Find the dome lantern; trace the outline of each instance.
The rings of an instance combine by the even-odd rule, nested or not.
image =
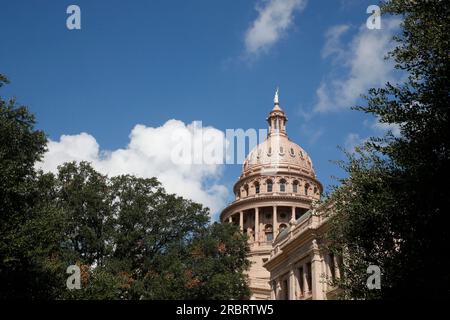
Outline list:
[[[267,119],[268,125],[269,123],[269,131],[268,135],[270,136],[275,135],[286,135],[286,126],[287,118],[284,112],[280,107],[279,102],[279,89],[277,88],[275,93],[274,100],[274,106]]]

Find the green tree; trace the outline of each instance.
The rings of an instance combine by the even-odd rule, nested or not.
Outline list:
[[[138,178],[130,175],[117,176],[110,179],[99,174],[86,163],[68,163],[60,167],[56,186],[58,202],[69,222],[64,238],[70,243],[69,247],[77,253],[72,264],[76,262],[82,266],[83,289],[61,293],[63,298],[94,299],[226,299],[243,297],[249,295],[244,273],[248,266],[246,255],[248,251],[246,239],[235,226],[225,225],[209,224],[209,211],[200,205],[171,194],[167,194],[155,178],[149,179]],[[95,217],[95,212],[104,212]],[[104,229],[104,233],[96,231]]]
[[[15,298],[41,299],[234,299],[249,296],[244,274],[248,266],[246,258],[248,251],[246,237],[240,233],[236,226],[210,224],[209,210],[201,205],[166,192],[155,178],[147,179],[126,175],[111,178],[98,172],[88,163],[66,163],[60,166],[55,174],[35,171],[34,166],[45,151],[46,139],[43,132],[34,129],[35,120],[25,107],[17,106],[14,99],[6,100],[0,100],[0,299]],[[76,264],[81,268],[81,290],[70,290],[66,289],[67,267]],[[4,76],[0,75],[0,87],[9,81]]]
[[[56,186],[57,190],[55,199],[54,200],[59,208],[63,211],[67,222],[64,232],[65,241],[64,245],[76,252],[83,263],[89,265],[94,265],[102,266],[105,258],[111,249],[107,244],[110,237],[112,218],[112,204],[108,195],[109,191],[109,182],[107,176],[101,174],[94,170],[89,163],[83,162],[79,164],[73,163],[66,163],[58,168],[58,172]]]
[[[29,112],[26,107],[18,105],[14,98],[6,99],[0,98],[0,233],[1,237],[0,244],[0,299],[9,296],[24,297],[32,297],[35,287],[43,291],[46,285],[40,282],[39,271],[33,262],[32,249],[29,245],[23,226],[38,214],[35,209],[38,199],[39,191],[37,187],[34,166],[35,162],[39,160],[45,150],[46,138],[43,132],[35,129],[35,118]],[[0,87],[9,82],[5,76],[0,75]]]
[[[348,175],[332,193],[329,200],[333,205],[332,227],[329,236],[332,243],[331,250],[345,253],[344,276],[339,282],[345,298],[405,298],[416,297],[441,298],[450,296],[449,263],[446,255],[450,248],[450,243],[447,220],[450,198],[447,178],[450,165],[449,113],[450,99],[449,91],[450,57],[450,5],[448,1],[418,1],[392,0],[382,3],[382,13],[402,16],[401,33],[395,37],[398,45],[388,56],[396,62],[396,68],[405,72],[408,80],[399,84],[387,83],[384,87],[369,90],[366,106],[360,106],[355,109],[377,116],[381,123],[396,124],[401,128],[401,137],[396,137],[390,133],[381,138],[374,137],[357,149],[355,154],[348,154],[348,161],[340,163]],[[371,264],[378,265],[382,271],[381,290],[370,290],[366,287],[367,267]]]
[[[184,298],[193,299],[213,299],[248,298],[250,294],[247,284],[247,279],[244,273],[250,265],[247,259],[248,249],[248,239],[240,233],[236,226],[228,224],[222,224],[214,223],[207,228],[192,244],[189,249],[190,255],[188,262],[189,270],[192,270],[192,278],[189,283],[193,290],[188,292],[188,295]]]

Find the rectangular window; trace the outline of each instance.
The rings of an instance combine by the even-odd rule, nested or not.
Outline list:
[[[294,184],[293,187],[293,192],[295,193],[299,192],[297,190],[297,184]]]
[[[284,300],[289,300],[289,291],[288,280],[284,280],[283,283]]]
[[[303,296],[304,294],[304,281],[303,283],[304,274],[303,267],[300,267],[298,270],[298,284],[300,292],[300,296]]]
[[[260,187],[261,186],[257,185],[256,184],[255,189],[256,194],[259,194],[260,192]]]
[[[308,291],[312,292],[312,277],[311,262],[308,262],[307,265],[307,277],[306,277],[307,279]]]
[[[266,233],[266,238],[268,242],[271,242],[273,239],[273,233]]]
[[[272,192],[272,184],[271,183],[267,185],[267,192]]]

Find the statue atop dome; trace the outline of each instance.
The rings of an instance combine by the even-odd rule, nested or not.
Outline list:
[[[274,98],[274,104],[279,104],[279,89],[277,86]]]

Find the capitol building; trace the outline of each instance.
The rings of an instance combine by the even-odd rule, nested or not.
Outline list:
[[[254,148],[248,155],[243,164],[242,172],[233,189],[235,200],[222,211],[220,217],[222,223],[232,223],[240,226],[240,231],[248,235],[250,250],[248,259],[252,263],[247,275],[252,298],[258,300],[269,299],[301,300],[314,299],[334,299],[337,289],[330,286],[329,281],[339,276],[338,259],[324,249],[323,236],[327,229],[326,217],[313,207],[315,201],[320,200],[323,189],[322,184],[317,180],[312,161],[303,148],[289,139],[286,128],[287,118],[279,103],[278,90],[274,99],[274,106],[267,119],[268,125],[268,134],[266,140]]]

